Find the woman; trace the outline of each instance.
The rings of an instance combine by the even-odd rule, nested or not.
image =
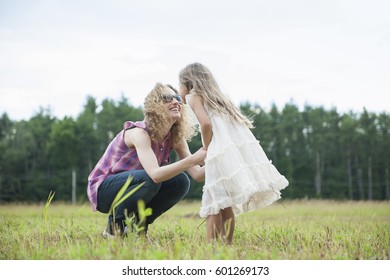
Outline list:
[[[108,213],[115,197],[130,176],[132,180],[130,185],[125,192],[127,193],[143,182],[144,185],[117,207],[114,213],[110,213],[107,227],[103,234],[104,237],[111,237],[117,235],[124,235],[126,231],[125,223],[126,215],[133,213],[137,215],[137,200],[143,200],[146,208],[152,208],[152,215],[147,217],[144,230],[146,234],[148,227],[154,220],[181,200],[188,193],[190,182],[184,170],[196,181],[204,181],[204,167],[199,166],[204,163],[206,152],[202,147],[195,154],[191,155],[187,142],[196,132],[194,124],[190,122],[184,109],[181,98],[173,87],[157,83],[153,90],[149,93],[144,102],[144,120],[135,122],[128,121],[124,123],[123,129],[112,141],[88,178],[88,196],[93,209],[103,213]],[[169,156],[172,149],[178,156],[179,160],[173,163],[169,163]]]

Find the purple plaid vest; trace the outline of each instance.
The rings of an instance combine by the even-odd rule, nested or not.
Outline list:
[[[115,137],[108,146],[105,152],[98,162],[97,164],[88,177],[88,181],[87,194],[94,211],[96,211],[97,203],[97,192],[100,185],[108,176],[130,170],[137,170],[144,169],[139,160],[136,149],[127,147],[124,141],[124,132],[128,129],[136,127],[143,128],[146,132],[150,133],[144,121],[133,122],[128,121],[123,124],[123,130],[119,133]],[[163,145],[157,145],[159,144],[152,140],[152,149],[154,152],[160,166],[168,164],[170,152],[172,148],[172,138],[170,133],[161,144]]]

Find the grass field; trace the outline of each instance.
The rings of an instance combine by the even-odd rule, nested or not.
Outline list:
[[[218,243],[212,245],[205,242],[205,225],[198,215],[199,202],[183,201],[159,218],[150,226],[148,238],[141,238],[131,234],[126,239],[106,240],[100,237],[106,223],[106,215],[92,211],[88,204],[74,206],[53,201],[45,211],[45,205],[32,205],[6,204],[0,205],[0,260],[17,260],[21,259],[32,260],[93,260],[97,259],[108,260],[158,260],[162,259],[173,260],[237,260],[263,259],[268,260],[332,260],[341,259],[388,260],[390,256],[390,202],[348,202],[299,200],[301,201],[286,201],[237,217],[234,242],[231,246]]]

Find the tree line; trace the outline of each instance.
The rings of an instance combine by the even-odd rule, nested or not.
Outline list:
[[[372,113],[363,108],[361,112],[339,113],[336,108],[327,110],[322,107],[314,107],[306,105],[302,111],[291,101],[280,109],[275,105],[266,110],[257,104],[244,103],[240,105],[241,110],[253,119],[255,127],[251,130],[276,168],[290,181],[290,186],[283,191],[283,198],[310,198],[364,200],[386,200],[390,198],[389,174],[390,146],[390,115],[386,113]],[[49,108],[40,108],[38,112],[28,120],[12,121],[5,112],[0,119],[0,202],[32,202],[45,201],[50,191],[55,191],[57,200],[70,201],[76,196],[79,202],[86,201],[87,177],[111,140],[122,128],[124,120],[143,120],[142,107],[132,106],[124,96],[117,100],[106,98],[99,105],[94,97],[88,96],[82,111],[76,118],[68,117],[61,119],[54,117]],[[192,181],[188,199],[200,199],[202,192],[202,184]],[[194,152],[202,145],[199,134],[189,142],[190,150]],[[176,160],[173,153],[170,160]]]

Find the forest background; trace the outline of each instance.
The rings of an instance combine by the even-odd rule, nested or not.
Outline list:
[[[292,102],[285,104],[282,109],[273,104],[269,110],[264,110],[260,105],[247,103],[240,104],[241,111],[253,118],[255,128],[251,130],[276,168],[289,179],[290,185],[283,193],[283,197],[288,199],[307,198],[346,200],[388,200],[390,196],[389,176],[390,152],[390,116],[387,112],[377,113],[368,112],[364,107],[361,112],[339,113],[336,108],[328,109],[306,105],[302,111]],[[134,121],[143,119],[142,107],[135,107],[123,96],[117,100],[106,98],[99,105],[94,97],[88,96],[82,111],[77,117],[66,117],[60,119],[52,115],[50,108],[40,108],[38,112],[28,120],[12,121],[5,111],[0,118],[0,202],[35,202],[46,201],[49,193],[54,191],[56,201],[79,203],[87,202],[86,189],[88,176],[111,140],[122,128],[124,121],[130,120]],[[202,184],[191,180],[191,188],[186,199],[201,199]],[[194,152],[202,145],[199,134],[189,142],[190,150]],[[176,159],[172,153],[171,162]]]

